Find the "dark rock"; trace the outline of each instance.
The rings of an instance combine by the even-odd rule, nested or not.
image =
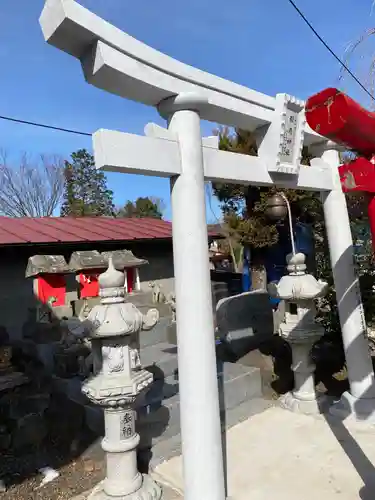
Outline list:
[[[15,449],[21,449],[30,446],[40,446],[47,435],[48,431],[46,421],[42,413],[30,413],[17,420],[17,425],[13,428],[12,437],[12,444]]]
[[[0,325],[0,345],[2,346],[9,345],[9,340],[10,340],[8,332],[4,325]]]
[[[10,446],[12,441],[12,437],[9,431],[7,426],[1,424],[0,429],[0,449],[3,450],[7,450]]]

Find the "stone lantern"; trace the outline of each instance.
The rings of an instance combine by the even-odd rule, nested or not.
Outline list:
[[[136,451],[140,438],[135,429],[135,412],[134,407],[137,397],[151,386],[153,379],[152,374],[141,367],[137,346],[140,331],[150,329],[158,322],[159,314],[157,310],[151,308],[145,316],[132,304],[125,301],[124,281],[126,276],[114,267],[112,258],[110,255],[107,271],[99,276],[99,292],[102,303],[93,307],[86,321],[90,332],[93,353],[94,375],[83,384],[83,392],[90,400],[104,408],[105,424],[105,436],[102,442],[102,447],[106,454],[106,478],[87,498],[101,500],[111,499],[124,500],[157,500],[161,498],[161,489],[149,476],[141,474],[137,468],[137,456]]]
[[[278,284],[269,284],[269,291],[271,295],[285,301],[285,312],[284,321],[280,324],[279,333],[291,346],[293,363],[292,367],[294,374],[294,389],[282,397],[281,402],[287,409],[307,414],[320,413],[323,401],[321,397],[318,401],[315,389],[314,373],[315,367],[311,358],[311,350],[314,343],[320,339],[324,333],[324,328],[315,322],[316,312],[314,300],[325,295],[329,284],[316,279],[311,274],[306,274],[305,254],[299,253],[287,256],[289,275],[282,277]]]

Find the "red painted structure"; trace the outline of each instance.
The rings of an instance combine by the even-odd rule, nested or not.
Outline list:
[[[135,282],[134,284],[135,278],[135,273],[133,268],[126,268],[127,289],[127,293],[132,293],[134,288]]]
[[[98,280],[99,276],[103,271],[103,269],[99,270],[91,269],[93,270],[88,270],[82,271],[78,274],[79,286],[79,295],[80,299],[87,298],[99,297],[99,282]]]
[[[323,136],[357,153],[360,157],[344,165],[340,166],[339,171],[343,192],[363,192],[368,193],[368,212],[372,237],[373,247],[375,251],[375,114],[362,107],[352,99],[337,89],[333,88],[328,88],[309,98],[306,104],[306,120],[312,129]]]
[[[66,288],[65,275],[61,274],[49,274],[45,273],[37,276],[36,289],[36,295],[42,304],[47,304],[50,298],[54,296],[55,301],[51,303],[52,307],[65,306]]]

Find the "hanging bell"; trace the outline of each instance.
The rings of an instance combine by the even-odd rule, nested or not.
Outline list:
[[[282,196],[275,194],[268,199],[266,205],[265,212],[265,216],[269,219],[273,221],[277,221],[285,219],[287,215],[287,206]]]

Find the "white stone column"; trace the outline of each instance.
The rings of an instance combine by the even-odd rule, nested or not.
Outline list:
[[[159,107],[160,114],[169,119],[169,130],[176,134],[179,142],[182,173],[171,181],[171,197],[173,221],[173,246],[176,300],[181,431],[184,474],[184,500],[225,500],[225,492],[217,375],[212,302],[209,266],[202,146],[199,110],[207,103],[206,99],[194,94],[185,93],[162,102]]]
[[[332,408],[332,412],[343,416],[350,414],[362,420],[375,419],[375,391],[374,374],[366,336],[366,326],[358,278],[355,269],[353,243],[345,195],[342,191],[338,169],[340,162],[339,149],[333,142],[328,142],[321,153],[322,159],[331,166],[335,190],[322,193],[326,231],[329,245],[331,262],[335,286],[348,374],[350,386],[350,392],[344,394],[340,402]]]

